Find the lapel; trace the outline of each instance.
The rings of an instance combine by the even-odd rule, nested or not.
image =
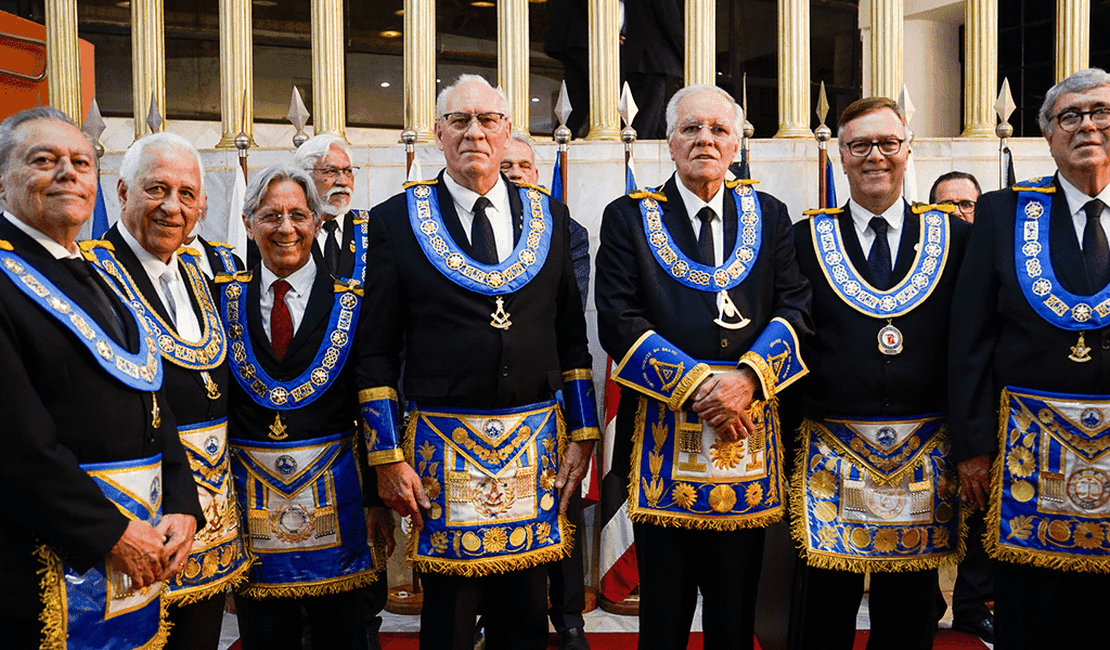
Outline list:
[[[321,325],[322,320],[325,325],[330,316],[334,302],[334,280],[328,273],[322,272],[323,266],[322,258],[316,257],[317,271],[306,308],[285,356],[285,362],[298,357],[297,352]],[[314,356],[316,351],[312,350],[309,359]]]
[[[197,246],[206,257],[214,274],[218,274],[224,270],[224,264],[217,250],[206,240],[202,236],[198,235],[196,240]]]
[[[724,253],[726,256],[730,254],[735,246],[737,237],[739,216],[737,212],[736,200],[733,191],[722,185],[721,191],[724,192],[724,196],[722,222],[724,226]],[[764,229],[767,224],[763,224]]]
[[[908,204],[903,201],[904,207],[904,221],[897,254],[897,261],[892,271],[891,279],[893,287],[902,281],[910,270],[917,253],[915,246],[919,243],[921,215],[913,213]]]
[[[343,237],[340,243],[340,253],[337,271],[340,276],[345,278],[351,276],[353,272],[354,262],[354,253],[351,249],[354,239],[354,213],[350,210],[343,216]]]
[[[677,186],[678,179],[676,175],[672,175],[663,188],[663,192],[668,201],[660,203],[663,213],[662,217],[668,231],[675,245],[690,259],[698,260],[698,249],[696,236],[683,200]],[[715,292],[696,291],[714,316],[717,316],[716,296]],[[637,200],[637,211],[641,210]],[[660,268],[661,273],[667,273]]]
[[[1052,197],[1052,209],[1050,217],[1050,259],[1057,277],[1065,289],[1073,293],[1086,296],[1094,293],[1087,275],[1085,263],[1064,192],[1058,181],[1054,181],[1056,192]]]
[[[153,306],[164,322],[171,323],[169,313],[162,302],[145,269],[119,231],[120,225],[118,221],[108,232],[104,238],[114,246],[114,253],[116,258],[131,277],[137,290],[146,298],[148,303]]]
[[[473,258],[473,251],[470,244],[469,237],[465,232],[455,208],[454,200],[443,181],[445,170],[438,175],[437,199],[439,203],[441,216],[450,236],[466,255]],[[514,238],[513,249],[519,241],[522,229],[523,213],[522,204],[516,185],[502,176],[502,180],[508,184],[510,208],[512,214]]]
[[[261,286],[261,264],[254,267],[251,279],[247,286],[246,306],[247,310],[247,326],[253,345],[254,353],[265,368],[272,369],[267,371],[271,374],[276,374],[271,370],[281,367],[275,356],[268,334],[263,326],[260,308]]]
[[[854,226],[854,221],[851,214],[849,204],[845,203],[842,207],[842,211],[837,217],[838,225],[845,250],[850,262],[860,276],[864,278],[868,283],[874,286],[875,280],[871,272],[870,267],[864,254]]]
[[[513,224],[513,249],[519,241],[522,230],[523,209],[518,186],[502,176],[503,180],[507,183],[510,207]]]

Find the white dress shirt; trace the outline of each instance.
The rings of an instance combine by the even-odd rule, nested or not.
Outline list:
[[[337,244],[342,252],[344,232],[344,224],[346,216],[346,212],[345,212],[330,219],[336,223],[335,237]],[[322,253],[326,251],[326,244],[328,237],[327,230],[322,227],[326,221],[321,221],[321,227],[316,239]]]
[[[3,213],[5,218],[19,229],[41,245],[56,259],[79,258],[80,256],[74,245],[75,250],[70,251],[53,239],[19,219],[13,214],[5,210]]]
[[[896,267],[899,245],[904,223],[905,202],[899,198],[880,215],[876,215],[849,199],[849,209],[860,245],[865,257],[869,257],[872,246],[876,238],[876,234],[870,227],[870,220],[876,216],[882,216],[888,224],[887,233],[887,238],[891,255],[891,271]]]
[[[200,341],[201,331],[191,300],[180,272],[176,252],[172,254],[168,264],[164,262],[145,249],[121,222],[119,229],[122,238],[138,259],[167,313],[172,315],[176,310],[176,320],[173,324],[176,331],[182,340],[195,343]],[[167,295],[161,279],[165,275],[173,297]],[[175,306],[174,310],[169,308],[171,298]]]
[[[724,193],[726,189],[723,184],[709,201],[705,202],[686,187],[680,178],[675,175],[676,184],[691,223],[696,239],[700,232],[702,222],[697,213],[703,208],[707,206],[712,209],[715,216],[710,222],[711,233],[716,266],[722,265],[726,252],[724,248],[724,232],[723,223]]]
[[[486,208],[486,214],[491,224],[494,235],[498,261],[504,261],[510,256],[514,247],[514,235],[508,186],[500,177],[498,181],[484,196],[493,204]],[[443,175],[445,187],[450,194],[469,244],[474,216],[473,207],[480,195],[458,184],[446,171]]]
[[[273,283],[280,279],[285,279],[291,286],[285,297],[285,302],[291,318],[294,337],[303,319],[315,280],[317,268],[313,257],[310,255],[306,264],[300,269],[284,278],[280,278],[263,264],[261,266],[260,289],[260,306],[263,328],[272,341],[271,322],[271,315],[274,303],[274,295]]]
[[[1082,248],[1087,219],[1084,207],[1088,202],[1096,198],[1101,200],[1104,205],[1100,217],[1099,222],[1107,236],[1110,240],[1110,231],[1108,221],[1110,217],[1110,212],[1107,208],[1110,204],[1110,185],[1104,188],[1097,196],[1091,197],[1080,190],[1068,181],[1062,175],[1056,174],[1062,188],[1073,223],[1080,249]]]

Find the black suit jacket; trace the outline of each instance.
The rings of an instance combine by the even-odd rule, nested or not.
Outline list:
[[[343,226],[342,241],[339,241],[339,261],[336,274],[337,277],[350,278],[354,269],[355,255],[352,249],[354,238],[355,227],[353,223],[355,213],[349,210],[343,216]],[[323,251],[317,239],[313,245],[322,260]],[[323,268],[327,269],[325,264]]]
[[[55,318],[33,302],[4,275],[0,273],[0,377],[4,377],[4,390],[0,392],[0,419],[3,423],[4,460],[0,465],[0,480],[10,491],[4,525],[0,529],[0,608],[17,616],[34,617],[41,607],[36,571],[41,565],[31,554],[38,543],[46,543],[80,572],[102,561],[122,535],[129,522],[78,464],[138,459],[163,454],[163,513],[192,513],[200,527],[204,522],[190,470],[164,389],[156,394],[161,410],[161,427],[152,427],[152,394],[125,386],[105,373],[88,349]],[[15,252],[57,286],[66,299],[80,306],[109,333],[107,320],[74,277],[38,243],[0,216],[0,238],[13,245]],[[130,350],[138,350],[137,326],[132,320],[127,343]]]
[[[625,41],[621,47],[621,64],[622,77],[632,74],[668,75],[680,78],[683,74],[684,40],[684,0],[625,0]]]
[[[224,270],[224,265],[221,257],[215,246],[203,237],[198,235],[193,247],[199,247],[201,252],[206,258],[215,275]],[[243,261],[236,255],[232,253],[236,270],[243,270],[244,266]],[[257,254],[257,246],[252,240],[248,240],[248,245],[254,245],[256,254]]]
[[[993,456],[998,450],[998,411],[1000,390],[1007,385],[1054,392],[1099,395],[1110,395],[1110,327],[1086,331],[1084,336],[1091,360],[1080,364],[1067,359],[1079,334],[1050,324],[1031,309],[1017,281],[1014,257],[1014,235],[1017,192],[1007,189],[982,195],[978,203],[967,258],[957,284],[952,317],[950,383],[952,456],[957,462],[980,455]],[[1065,289],[1084,296],[1093,293],[1064,194],[1056,182],[1057,191],[1052,196],[1050,254],[1057,277]]]
[[[932,294],[910,313],[893,319],[893,325],[902,332],[904,340],[903,352],[889,357],[878,350],[877,334],[887,321],[863,314],[844,302],[833,290],[819,265],[812,237],[810,220],[799,222],[794,227],[800,269],[813,285],[813,317],[817,333],[803,346],[803,355],[811,373],[799,383],[805,415],[818,420],[830,415],[869,417],[895,417],[946,411],[946,356],[948,333],[947,327],[957,273],[965,251],[970,228],[967,223],[948,215],[951,247],[944,270]],[[904,210],[904,225],[891,282],[898,284],[909,271],[915,257],[922,217],[913,213],[907,204]],[[849,210],[846,205],[837,220],[849,261],[859,274],[870,283],[874,281],[854,228]]]
[[[410,225],[404,194],[399,194],[371,210],[365,310],[374,315],[374,322],[363,334],[358,388],[397,386],[403,353],[405,358],[404,391],[406,398],[425,405],[487,409],[519,406],[551,398],[562,385],[562,371],[591,367],[584,318],[569,249],[569,215],[565,204],[551,199],[553,223],[549,254],[541,271],[519,291],[504,295],[504,308],[511,316],[512,325],[505,331],[488,325],[496,308],[494,297],[475,293],[454,283],[433,267],[420,247]],[[441,182],[436,185],[440,210],[449,235],[468,256],[472,252],[449,193]],[[516,238],[520,236],[522,207],[515,185],[508,184]]]

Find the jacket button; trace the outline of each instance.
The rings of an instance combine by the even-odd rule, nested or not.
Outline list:
[[[730,341],[726,338],[722,338],[721,341],[721,347],[723,348],[727,348]]]
[[[501,370],[501,374],[503,377],[507,377],[509,373],[509,369],[508,365],[504,365]]]
[[[1110,350],[1110,337],[1104,337],[1102,340],[1102,349],[1105,350]]]

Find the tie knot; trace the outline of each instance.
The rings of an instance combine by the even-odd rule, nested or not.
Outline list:
[[[492,202],[488,198],[484,196],[479,196],[475,202],[472,211],[476,214],[480,213],[484,214],[486,209],[491,206],[492,206]]]
[[[76,276],[79,280],[83,280],[87,278],[91,278],[91,270],[88,263],[83,259],[79,258],[63,258],[59,260],[62,264],[68,268],[72,274]]]
[[[1101,215],[1103,209],[1106,205],[1099,199],[1094,199],[1085,204],[1084,210],[1088,219],[1098,219]]]
[[[887,233],[888,225],[884,218],[880,216],[876,216],[871,219],[869,223],[870,228],[875,232],[877,236],[885,236]]]
[[[279,301],[284,300],[286,293],[290,290],[291,286],[285,279],[279,279],[274,281],[271,285],[274,291],[275,301]]]
[[[334,218],[323,223],[323,229],[329,234],[335,233],[338,227],[338,224]]]
[[[698,211],[697,216],[703,223],[710,223],[716,218],[716,214],[712,208],[707,206],[702,208]]]

